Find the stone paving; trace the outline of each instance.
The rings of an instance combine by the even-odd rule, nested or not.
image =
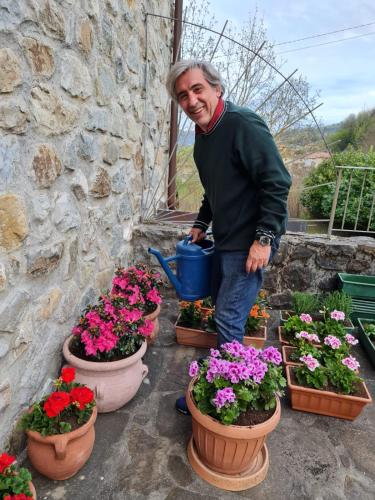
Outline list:
[[[174,324],[177,314],[177,300],[169,299],[162,305],[161,326],[158,341],[147,351],[144,361],[149,367],[149,374],[135,398],[128,404],[114,413],[99,415],[96,425],[96,441],[92,457],[76,476],[66,481],[49,481],[31,469],[39,500],[56,500],[60,499],[89,500],[96,498],[102,500],[177,500],[250,498],[254,500],[282,499],[299,500],[375,500],[375,405],[368,406],[356,421],[352,422],[306,413],[292,411],[287,397],[283,398],[281,422],[267,440],[270,457],[270,467],[266,479],[257,487],[243,492],[233,493],[217,489],[200,479],[191,468],[187,459],[186,449],[191,433],[191,419],[177,413],[174,409],[175,399],[182,394],[188,383],[187,369],[190,361],[206,351],[177,345],[174,338]],[[375,396],[375,372],[361,348],[356,346],[355,353],[361,364],[361,372],[373,397]],[[272,311],[267,344],[277,346],[276,329],[279,322],[279,311]]]

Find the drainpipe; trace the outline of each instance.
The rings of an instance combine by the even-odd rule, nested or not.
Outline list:
[[[173,210],[176,209],[176,168],[177,148],[176,144],[178,132],[177,127],[178,126],[177,122],[178,112],[177,105],[173,100],[171,106],[170,127],[169,158],[170,156],[168,178],[168,208]],[[175,18],[174,24],[173,43],[173,64],[179,59],[180,53],[180,43],[182,27],[183,0],[175,0],[174,18]]]

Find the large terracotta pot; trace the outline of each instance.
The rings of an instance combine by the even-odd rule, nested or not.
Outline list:
[[[72,336],[65,340],[63,348],[63,353],[66,360],[69,365],[74,367],[76,371],[76,382],[84,384],[88,386],[94,391],[98,412],[109,412],[114,411],[121,407],[132,399],[135,395],[148,372],[148,367],[141,362],[147,348],[147,343],[143,342],[139,350],[134,354],[121,360],[109,362],[96,362],[83,360],[73,355],[69,349],[69,345],[73,337]]]
[[[231,475],[239,474],[251,468],[253,462],[255,462],[265,442],[267,436],[277,425],[280,419],[281,410],[281,406],[278,398],[275,412],[269,420],[251,427],[231,425],[227,426],[222,424],[213,418],[200,412],[193,401],[192,391],[195,380],[193,379],[190,383],[186,395],[187,404],[192,416],[193,440],[200,459],[209,469],[222,474]]]
[[[95,432],[94,425],[97,415],[97,410],[95,406],[89,421],[80,427],[68,433],[43,437],[39,432],[30,430],[26,431],[28,438],[27,451],[30,461],[36,470],[47,477],[54,480],[64,480],[73,476],[81,469],[91,455],[95,439]]]
[[[35,488],[32,482],[29,483],[30,492],[31,490],[33,500],[37,500],[37,497]]]
[[[160,315],[161,308],[159,304],[158,303],[156,308],[153,312],[149,314],[144,316],[144,318],[153,322],[154,326],[153,330],[151,334],[147,339],[147,343],[148,345],[152,345],[155,341],[159,332],[160,329],[158,316]]]

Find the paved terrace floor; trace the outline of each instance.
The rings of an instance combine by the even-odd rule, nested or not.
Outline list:
[[[93,453],[87,464],[75,477],[65,481],[49,481],[31,469],[39,499],[99,500],[198,500],[250,498],[254,500],[282,499],[293,500],[375,500],[375,405],[368,406],[356,421],[352,422],[300,412],[292,411],[287,397],[283,397],[281,422],[267,440],[270,457],[270,465],[267,477],[261,484],[251,490],[235,493],[219,490],[200,479],[189,465],[186,449],[191,433],[191,418],[178,414],[174,409],[175,399],[183,393],[189,379],[187,371],[190,362],[206,351],[177,345],[175,341],[173,326],[177,315],[177,300],[166,300],[162,307],[160,335],[156,343],[148,349],[144,361],[149,367],[149,375],[132,401],[117,412],[99,415],[96,425],[96,440]],[[373,397],[375,396],[375,373],[362,349],[356,345],[355,352],[361,364],[361,372]],[[272,311],[267,344],[278,346],[276,331],[279,321],[279,311]]]

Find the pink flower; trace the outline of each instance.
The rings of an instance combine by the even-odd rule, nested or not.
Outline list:
[[[138,309],[134,309],[130,310],[124,308],[119,311],[119,312],[121,316],[125,321],[129,323],[133,323],[139,320],[142,316],[142,311]]]
[[[138,333],[145,337],[149,337],[151,334],[154,328],[154,325],[152,321],[148,320],[144,320],[144,325],[138,327]]]
[[[313,372],[316,368],[320,366],[320,364],[316,358],[309,354],[310,355],[305,355],[299,358],[303,363],[305,363],[308,369]]]
[[[199,371],[199,367],[197,361],[192,361],[189,368],[189,376],[192,377],[193,377],[197,375]]]
[[[312,333],[312,335],[311,333],[309,339],[311,342],[320,343],[320,340],[317,334]]]
[[[356,371],[360,366],[359,362],[352,356],[348,356],[350,357],[345,358],[342,360],[342,364],[346,366],[351,370]]]
[[[345,335],[345,338],[346,340],[349,344],[354,345],[358,344],[358,340],[352,335],[348,333],[348,334]]]
[[[340,348],[342,344],[340,340],[336,337],[332,335],[328,335],[324,340],[324,344],[329,346],[333,349],[338,349]]]
[[[312,321],[312,317],[308,314],[303,313],[300,315],[300,319],[306,323],[311,323]]]
[[[215,358],[220,357],[220,353],[219,350],[211,348],[210,351],[210,356]]]
[[[270,346],[263,350],[261,356],[264,361],[267,361],[275,364],[276,365],[280,365],[282,358],[280,353],[276,347]]]
[[[215,398],[212,401],[216,408],[219,409],[223,407],[226,403],[227,403],[231,404],[236,402],[236,397],[231,387],[225,387],[227,388],[217,390]]]
[[[341,311],[333,310],[330,314],[331,319],[338,321],[342,320],[343,322],[345,319],[345,313]]]
[[[310,338],[310,334],[306,331],[300,331],[300,332],[295,334],[295,337],[299,339],[302,338],[306,339],[307,340],[311,339]]]
[[[146,294],[146,299],[153,303],[157,304],[161,303],[161,298],[157,289],[153,288]]]

